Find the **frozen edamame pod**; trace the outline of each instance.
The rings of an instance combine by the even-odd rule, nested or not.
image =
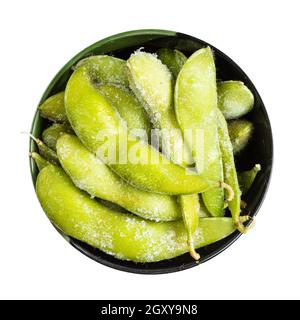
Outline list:
[[[145,110],[138,101],[129,91],[129,90],[111,85],[103,85],[99,87],[100,92],[106,97],[117,110],[122,118],[126,121],[127,127],[130,130],[140,130],[145,131],[147,140],[150,136],[151,132],[151,124]]]
[[[160,48],[157,53],[158,57],[162,62],[162,63],[168,67],[172,74],[175,80],[176,80],[177,77],[180,71],[187,59],[187,58],[181,51],[174,49],[176,50],[165,48]]]
[[[250,170],[238,173],[238,178],[239,184],[242,194],[244,194],[248,192],[251,187],[258,173],[261,169],[261,165],[259,164],[257,164]]]
[[[229,135],[226,121],[221,111],[218,109],[218,128],[220,141],[220,145],[222,153],[223,164],[224,170],[224,178],[226,183],[230,185],[234,192],[234,196],[232,200],[228,202],[228,206],[232,216],[232,218],[237,227],[239,231],[244,233],[246,230],[241,222],[240,218],[241,196],[235,164],[232,146]]]
[[[42,206],[51,221],[66,234],[101,250],[119,259],[140,262],[153,262],[176,257],[188,251],[186,232],[182,221],[162,222],[147,221],[133,215],[117,212],[106,207],[91,198],[84,192],[78,189],[60,168],[51,165],[44,168],[38,175],[36,186],[37,195]],[[198,248],[213,243],[226,237],[236,230],[231,218],[204,218],[199,220],[199,225],[196,232],[195,247]]]
[[[91,75],[92,80],[100,84],[109,84],[121,86],[125,87],[129,87],[127,72],[126,63],[124,60],[110,56],[104,55],[99,55],[95,56],[92,56],[84,59],[79,62],[76,66],[77,69],[83,66],[87,67],[91,72],[90,77]]]
[[[195,247],[195,237],[198,236],[196,232],[198,225],[200,209],[199,198],[198,194],[193,194],[189,195],[179,195],[178,199],[180,206],[183,220],[184,224],[187,234],[187,241],[190,255],[193,259],[198,260],[200,259],[200,255],[196,252]]]
[[[35,162],[40,172],[44,167],[45,167],[50,164],[50,163],[39,154],[35,152],[33,152],[29,154],[30,156]]]
[[[181,129],[176,119],[173,103],[173,86],[171,74],[167,67],[155,56],[149,53],[137,51],[136,53],[132,54],[127,62],[130,74],[129,81],[132,89],[140,99],[142,103],[145,107],[155,128],[160,129],[161,132],[163,151],[172,161],[185,167],[187,163],[191,163],[191,153],[184,143]],[[199,260],[200,256],[196,252],[194,248],[194,242],[193,238],[198,225],[199,215],[199,202],[198,195],[179,196],[179,201],[185,226],[188,234],[188,242],[190,254],[194,259]]]
[[[64,92],[61,92],[51,96],[47,99],[39,106],[39,110],[42,117],[57,122],[68,122],[68,119],[66,115],[64,103]]]
[[[127,64],[129,71],[129,80],[131,89],[139,99],[146,110],[155,128],[161,130],[162,146],[163,151],[174,163],[186,165],[193,163],[190,151],[183,142],[183,138],[181,130],[175,116],[173,102],[173,88],[172,75],[166,66],[154,55],[146,52],[137,51],[127,60]]]
[[[232,145],[234,154],[236,154],[244,149],[248,143],[252,136],[253,130],[253,125],[250,121],[242,119],[237,119],[239,120],[233,120],[228,122],[228,130]]]
[[[109,56],[103,55],[94,56],[84,59],[79,62],[75,68],[78,68],[83,65],[89,65],[91,69],[96,70],[97,78],[97,84],[112,84],[119,85],[125,87],[129,86],[128,82],[127,73],[126,63],[124,60]],[[60,92],[50,97],[44,102],[39,106],[40,113],[42,117],[46,118],[55,122],[68,122],[68,120],[65,109],[64,100],[64,92]]]
[[[197,212],[198,210],[200,216],[205,217],[210,216],[205,206],[200,203],[201,199],[198,195],[194,194],[193,195],[183,196],[179,197],[179,202],[181,205],[185,226],[188,233],[188,239],[190,251],[191,256],[196,260],[200,259],[200,254],[196,253],[193,244],[193,240],[195,229],[198,223]],[[185,55],[181,51],[163,48],[157,52],[158,56],[162,63],[166,65],[172,73],[172,74],[175,81],[180,71],[187,59]],[[200,204],[200,210],[198,209]]]
[[[218,83],[218,106],[221,111],[226,119],[236,119],[246,114],[251,111],[254,105],[254,97],[251,91],[245,86],[243,82],[239,81],[225,81]]]
[[[202,195],[198,195],[199,199],[200,210],[199,215],[200,218],[204,218],[211,217],[211,215],[209,211],[207,209],[205,205],[201,196]]]
[[[195,240],[194,238],[198,227],[199,217],[200,211],[200,207],[198,194],[190,194],[192,195],[179,196],[179,201],[182,212],[183,221],[187,232],[187,238],[189,250],[190,255],[196,260],[200,260],[200,256],[195,250],[194,244]]]
[[[117,112],[103,95],[97,89],[94,84],[90,75],[91,73],[95,78],[96,70],[90,70],[86,64],[74,71],[67,84],[65,98],[66,109],[69,120],[74,131],[84,145],[99,157],[114,170],[117,174],[130,183],[141,189],[153,192],[171,194],[186,194],[202,192],[220,184],[216,181],[210,181],[197,175],[188,175],[185,169],[173,163],[155,149],[134,136],[126,134],[127,129],[122,122]],[[121,154],[119,145],[115,146],[115,141],[119,141],[125,136],[125,143],[127,147],[123,154],[126,161],[121,161]],[[102,157],[105,152],[111,149],[115,150],[116,155],[115,160],[108,157]],[[104,140],[104,133],[109,133],[110,139]],[[131,157],[136,154],[137,152],[139,157]]]
[[[211,49],[208,47],[196,51],[186,62],[178,75],[175,87],[175,110],[178,121],[183,131],[191,129],[193,133],[193,138],[200,134],[203,136],[202,148],[199,149],[201,141],[197,142],[192,140],[187,135],[186,140],[190,147],[196,162],[196,166],[199,173],[211,180],[223,181],[223,169],[217,129],[217,115],[216,117],[217,105],[216,74],[214,61]],[[214,216],[222,216],[224,205],[224,192],[222,188],[216,187],[202,194],[203,200],[210,213]]]
[[[73,133],[73,131],[70,125],[66,123],[54,123],[49,127],[44,130],[42,134],[42,138],[44,143],[50,148],[55,151],[56,151],[56,143],[59,137],[64,133]]]
[[[42,141],[31,134],[29,134],[30,138],[36,142],[40,155],[52,164],[59,165],[59,161],[56,152],[54,151],[50,148]]]
[[[85,148],[76,136],[65,134],[58,139],[57,146],[57,152],[61,165],[77,187],[87,192],[91,195],[115,203],[132,212],[144,218],[154,220],[166,221],[175,220],[181,218],[181,212],[174,196],[165,195],[143,191],[135,188],[122,179],[92,153]]]

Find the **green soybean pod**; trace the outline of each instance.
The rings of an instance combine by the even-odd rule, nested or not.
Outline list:
[[[254,97],[251,91],[245,86],[243,82],[239,81],[224,81],[219,83],[218,84],[218,107],[222,112],[226,120],[239,118],[251,111],[254,105]]]
[[[261,169],[261,165],[260,164],[256,164],[251,170],[249,170],[238,173],[238,178],[239,184],[242,194],[244,194],[248,192],[252,185],[259,171],[260,173]]]
[[[56,151],[56,143],[59,137],[64,133],[73,133],[73,131],[71,127],[68,123],[54,123],[49,127],[45,129],[42,133],[42,139],[45,144],[50,148],[55,151]]]
[[[187,165],[193,163],[190,151],[183,142],[183,136],[175,115],[173,103],[173,88],[172,75],[166,66],[154,55],[146,52],[137,51],[127,60],[127,64],[129,71],[129,80],[131,89],[139,99],[146,110],[155,128],[161,130],[163,152],[176,164],[180,164]]]
[[[250,121],[242,119],[237,119],[239,120],[233,120],[228,122],[228,130],[233,149],[234,154],[236,154],[243,150],[245,148],[252,136],[254,128],[252,123]]]
[[[65,97],[66,111],[72,127],[76,134],[84,145],[104,161],[113,170],[124,179],[133,185],[143,190],[160,193],[173,194],[186,194],[202,192],[220,184],[216,181],[210,181],[197,175],[187,175],[185,169],[173,163],[155,149],[134,136],[126,134],[127,129],[124,125],[115,109],[103,95],[97,89],[93,83],[90,74],[95,77],[97,70],[90,70],[88,64],[76,69],[70,78],[67,84]],[[115,146],[115,141],[120,141],[123,136],[127,147],[124,153],[125,157],[128,161],[120,162],[121,154],[119,145]],[[116,150],[116,159],[104,158],[103,154],[110,149]],[[107,141],[103,139],[104,133],[109,133],[110,138],[116,138]],[[136,158],[130,156],[139,154],[137,161]]]
[[[199,217],[209,217],[210,215],[203,202],[201,197],[194,195],[179,197],[179,201],[182,209],[184,222],[188,233],[188,237],[189,243],[190,253],[197,261],[201,256],[193,250],[193,235],[195,231],[195,227],[197,226],[197,222],[195,213],[199,210]],[[158,57],[169,69],[172,73],[174,79],[176,79],[179,73],[187,59],[187,58],[183,53],[178,50],[174,50],[165,48],[161,48],[157,53]],[[183,205],[187,203],[190,205]],[[200,204],[200,210],[198,209]],[[188,212],[192,211],[192,213]]]
[[[214,61],[211,49],[208,47],[196,51],[186,62],[178,75],[175,87],[175,110],[178,121],[183,131],[190,129],[193,131],[193,137],[201,133],[203,137],[203,142],[202,149],[199,153],[199,144],[187,137],[187,141],[191,149],[196,162],[196,166],[199,172],[204,176],[212,180],[223,181],[223,169],[217,127],[217,115],[216,117],[217,105],[216,74]],[[224,189],[217,187],[203,193],[202,197],[205,204],[210,213],[214,216],[222,216],[224,205]]]
[[[190,254],[193,259],[198,260],[200,259],[200,255],[196,252],[195,247],[195,237],[199,222],[200,208],[199,199],[198,194],[192,194],[178,197],[179,202],[182,212],[182,216],[186,231],[187,231],[187,240]]]
[[[64,102],[64,91],[58,93],[51,96],[47,99],[39,106],[39,110],[42,117],[57,122],[68,122],[68,119],[65,111]]]
[[[129,87],[128,81],[126,63],[124,60],[117,58],[105,55],[100,55],[98,56],[94,56],[84,59],[79,62],[75,68],[85,65],[89,65],[91,69],[96,70],[97,76],[97,84],[110,84],[119,85],[125,87]],[[44,102],[39,106],[39,109],[41,116],[55,122],[68,122],[68,120],[65,109],[64,98],[64,91],[56,94],[50,97]],[[95,80],[95,77],[92,78]]]
[[[66,234],[103,251],[119,259],[140,262],[154,262],[176,257],[188,251],[186,232],[182,221],[164,222],[156,222],[145,220],[130,214],[122,213],[109,209],[88,196],[85,192],[78,189],[60,168],[50,165],[41,170],[37,178],[36,191],[40,202],[49,219],[61,230]],[[231,218],[204,218],[199,220],[199,225],[196,232],[195,247],[198,248],[213,243],[226,237],[236,230]]]
[[[164,48],[162,48],[158,50],[157,54],[158,58],[162,61],[162,63],[168,67],[172,74],[175,80],[176,80],[177,77],[180,71],[187,59],[187,58],[181,51],[174,49]]]
[[[83,59],[76,65],[76,69],[84,66],[91,70],[90,77],[91,75],[92,80],[98,84],[110,84],[125,87],[129,87],[128,78],[127,74],[126,61],[121,59],[106,55],[96,55],[98,56],[93,56]]]
[[[57,165],[59,165],[59,161],[56,152],[54,151],[50,148],[41,140],[35,137],[31,134],[29,134],[30,138],[36,142],[40,155],[45,159],[51,163]]]
[[[234,192],[234,196],[232,200],[228,202],[228,206],[232,216],[234,222],[240,232],[244,233],[246,230],[241,221],[240,218],[241,196],[235,164],[232,146],[229,135],[226,121],[221,111],[219,109],[218,114],[218,119],[219,125],[218,127],[219,131],[220,145],[222,153],[223,164],[224,170],[224,174],[225,182],[230,185]]]
[[[200,259],[200,254],[196,252],[195,247],[195,237],[199,236],[196,233],[199,223],[199,218],[202,212],[200,209],[199,197],[198,194],[192,194],[188,195],[182,195],[178,197],[178,201],[180,205],[183,220],[184,224],[187,234],[187,240],[188,244],[189,252],[192,258],[197,261]]]
[[[78,188],[88,192],[91,195],[115,203],[124,208],[144,218],[158,221],[169,221],[181,218],[181,212],[174,196],[146,192],[135,188],[122,179],[92,153],[87,150],[76,136],[67,134],[63,134],[58,140],[57,145],[57,152],[61,165],[73,182]]]
[[[184,143],[181,130],[176,118],[173,105],[173,88],[172,77],[167,67],[155,56],[149,53],[138,51],[130,56],[127,62],[130,74],[129,79],[131,87],[145,107],[155,128],[160,129],[162,133],[162,142],[163,152],[169,156],[175,163],[186,166],[186,159],[192,159],[190,151]],[[198,195],[179,196],[179,203],[181,208],[183,220],[188,234],[188,242],[190,254],[195,260],[199,260],[200,256],[196,252],[194,248],[194,235],[197,228],[199,217],[199,202]]]
[[[199,199],[199,203],[200,207],[199,217],[202,218],[206,218],[211,217],[211,215],[207,208],[206,207],[200,194],[198,195]]]
[[[30,156],[35,162],[40,172],[44,167],[45,167],[49,165],[50,163],[39,154],[35,152],[32,152],[29,154]]]
[[[100,92],[106,97],[117,110],[122,118],[126,121],[127,128],[130,130],[140,130],[142,135],[143,131],[146,136],[146,142],[151,133],[151,124],[145,110],[131,92],[127,89],[110,85],[103,85],[99,87]]]

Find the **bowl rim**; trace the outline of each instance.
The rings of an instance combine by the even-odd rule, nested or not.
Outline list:
[[[75,55],[57,72],[46,88],[38,104],[38,106],[45,100],[63,73],[74,65],[74,61],[89,53],[93,48],[98,47],[110,41],[115,41],[129,37],[145,35],[162,36],[182,36],[202,44],[209,47],[225,60],[236,68],[241,75],[250,83],[256,94],[259,100],[263,114],[268,124],[270,136],[268,141],[270,150],[270,167],[268,172],[267,179],[263,192],[261,192],[255,212],[250,213],[252,217],[255,217],[260,209],[268,191],[272,175],[274,151],[272,128],[268,114],[262,99],[259,93],[251,80],[238,64],[220,50],[209,43],[198,38],[184,33],[161,29],[136,29],[115,34],[104,38],[88,46]],[[115,263],[98,256],[98,257],[89,252],[84,250],[78,243],[79,241],[65,234],[51,223],[58,232],[62,236],[75,248],[82,253],[93,260],[105,266],[121,271],[125,271],[130,273],[151,275],[156,274],[163,274],[177,272],[185,270],[201,264],[213,258],[221,253],[234,243],[242,234],[236,230],[231,236],[233,236],[218,249],[211,252],[203,257],[200,264],[193,261],[180,266],[171,266],[168,268],[156,268],[152,269],[138,268],[134,268],[122,265],[122,260],[119,265]],[[39,112],[37,107],[33,118],[30,133],[34,132],[37,125],[37,121],[40,117]],[[34,174],[35,168],[35,163],[31,157],[29,163],[34,190],[35,188],[35,178]],[[29,153],[36,149],[34,141],[29,138]],[[250,221],[245,225],[251,225]]]

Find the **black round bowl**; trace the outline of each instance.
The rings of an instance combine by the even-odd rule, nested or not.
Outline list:
[[[213,50],[215,57],[217,72],[217,78],[221,80],[239,80],[244,82],[254,95],[255,99],[255,105],[253,109],[246,117],[253,122],[255,130],[252,140],[246,148],[236,159],[237,169],[242,170],[252,168],[254,164],[258,163],[262,164],[262,170],[258,175],[250,191],[246,194],[244,200],[248,203],[246,212],[253,217],[257,214],[266,193],[270,178],[272,165],[273,151],[272,135],[271,128],[267,113],[262,100],[253,83],[238,65],[221,51],[209,44],[192,36],[176,32],[161,30],[138,30],[118,34],[102,40],[83,50],[68,62],[58,73],[50,83],[42,97],[40,103],[52,95],[64,89],[72,72],[72,68],[79,60],[92,55],[107,54],[126,59],[135,50],[142,47],[149,52],[155,52],[160,48],[175,48],[180,50],[188,56],[201,47],[210,46]],[[137,263],[119,260],[98,250],[59,231],[69,242],[73,246],[87,256],[104,265],[123,271],[144,274],[158,274],[175,272],[193,267],[198,265],[187,253],[174,259],[153,263]],[[240,237],[240,232],[236,232],[224,239],[200,249],[201,259],[201,264],[212,258],[224,250]],[[35,137],[40,137],[44,128],[48,125],[48,121],[40,117],[38,110],[34,117],[31,132]],[[30,160],[30,167],[34,184],[37,177],[38,171],[34,161]],[[30,141],[30,151],[36,151],[35,143]]]

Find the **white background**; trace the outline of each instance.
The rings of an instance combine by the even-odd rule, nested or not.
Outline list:
[[[300,213],[299,136],[300,118],[299,79],[300,29],[298,1],[199,1],[164,1],[160,0],[136,1],[74,1],[11,1],[0,2],[0,79],[1,129],[0,230],[0,298],[55,299],[167,299],[300,298],[300,251],[299,247]],[[145,276],[126,273],[107,268],[87,258],[71,247],[52,227],[41,209],[33,189],[28,162],[28,138],[19,132],[30,129],[35,109],[44,90],[57,71],[73,56],[87,46],[105,37],[120,32],[143,28],[167,29],[184,32],[208,41],[228,55],[240,65],[252,80],[263,98],[269,114],[273,130],[275,146],[275,160],[271,185],[258,217],[256,227],[219,256],[199,267],[178,273],[158,276]]]

